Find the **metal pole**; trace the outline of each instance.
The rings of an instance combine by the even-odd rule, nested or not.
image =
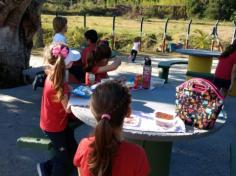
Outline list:
[[[112,31],[112,49],[114,49],[115,45],[115,24],[116,16],[113,16],[113,20]]]

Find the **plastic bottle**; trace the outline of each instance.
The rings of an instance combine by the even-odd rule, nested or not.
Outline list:
[[[148,57],[144,57],[144,62],[145,60],[143,68],[143,79],[142,86],[144,89],[148,89],[150,88],[151,76],[152,68],[151,63],[151,59]]]
[[[95,75],[92,73],[86,72],[85,84],[88,86],[90,86],[94,84],[95,84]]]

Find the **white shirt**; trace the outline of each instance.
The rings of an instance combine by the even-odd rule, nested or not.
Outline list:
[[[134,50],[139,51],[140,43],[141,42],[134,42],[133,44],[133,48],[132,49]]]
[[[67,44],[67,41],[65,36],[60,33],[56,33],[53,38],[53,41],[51,42],[55,43],[59,42],[62,43]]]

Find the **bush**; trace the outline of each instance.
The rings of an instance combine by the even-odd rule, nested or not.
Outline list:
[[[232,16],[234,11],[233,8],[233,4],[232,0],[220,0],[216,1],[214,0],[210,0],[206,10],[205,13],[204,13],[207,18],[214,19],[223,19],[230,20],[231,16]]]
[[[208,49],[210,49],[211,39],[209,35],[198,29],[197,29],[195,30],[194,30],[192,35],[190,43],[192,49],[193,48]]]

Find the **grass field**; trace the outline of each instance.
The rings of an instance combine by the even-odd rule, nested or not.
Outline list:
[[[123,17],[116,17],[116,28],[115,33],[119,36],[124,36],[131,39],[136,36],[140,36],[140,27],[141,19],[127,19]],[[96,30],[104,35],[110,35],[112,32],[112,17],[87,16],[87,28]],[[165,20],[156,19],[152,18],[153,19],[145,19],[143,27],[143,36],[154,34],[159,36],[157,43],[161,43]],[[185,38],[186,29],[187,25],[187,21],[181,20],[175,21],[177,20],[170,20],[168,25],[168,29],[167,33],[171,36],[174,42],[178,41]],[[233,33],[234,27],[231,22],[220,22],[218,28],[218,33],[219,37],[224,45],[229,44],[231,40]],[[201,30],[207,37],[210,34],[215,21],[207,21],[193,20],[191,28],[191,35],[193,35],[195,30],[197,29]],[[72,31],[75,36],[71,37],[75,39],[78,35],[75,35],[77,28],[83,28],[83,16],[67,16],[68,22],[68,36]],[[52,31],[52,21],[55,16],[49,15],[42,15],[42,25],[44,29]],[[211,40],[207,38],[206,40]]]

